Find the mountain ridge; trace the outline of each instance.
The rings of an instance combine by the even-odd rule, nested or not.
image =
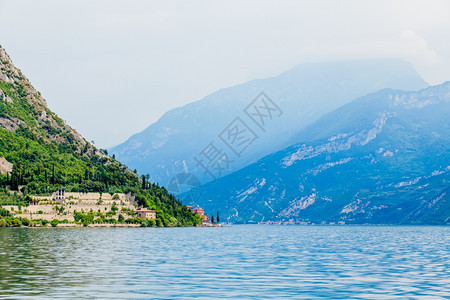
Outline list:
[[[231,87],[221,89],[197,101],[167,112],[157,121],[139,133],[135,134],[122,144],[109,150],[141,173],[151,172],[155,181],[166,183],[179,172],[190,172],[204,182],[212,179],[202,174],[202,170],[197,167],[193,158],[212,140],[216,140],[220,133],[234,118],[239,117],[254,130],[258,138],[252,146],[248,148],[248,152],[234,159],[234,164],[225,173],[234,171],[265,155],[289,145],[291,136],[299,129],[318,119],[322,115],[356,98],[386,87],[397,87],[416,89],[428,86],[409,63],[396,60],[376,60],[372,61],[347,61],[331,63],[314,63],[299,65],[276,76],[263,79],[257,79]],[[272,119],[269,126],[261,130],[243,112],[244,108],[262,92],[263,92],[283,111],[282,117]],[[224,150],[228,147],[219,140],[219,144]]]
[[[348,223],[403,224],[446,224],[450,222],[449,166],[450,130],[447,117],[450,112],[450,81],[440,85],[413,92],[386,89],[355,100],[325,115],[317,121],[304,129],[297,135],[298,143],[267,156],[240,170],[203,186],[203,195],[198,201],[207,210],[220,209],[222,218],[234,222],[259,222],[268,220],[278,222]]]

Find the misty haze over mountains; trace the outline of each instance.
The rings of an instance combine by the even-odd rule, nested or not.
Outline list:
[[[220,90],[198,101],[170,111],[143,131],[129,138],[126,142],[111,149],[118,159],[142,174],[150,174],[150,180],[166,185],[176,174],[186,172],[192,173],[204,183],[238,170],[273,152],[298,142],[296,133],[324,115],[357,98],[384,88],[391,88],[405,90],[416,90],[426,87],[426,83],[409,63],[399,60],[380,59],[367,61],[350,61],[303,64],[272,78],[254,80],[240,85]],[[223,132],[237,118],[253,132],[253,141],[240,153],[236,154],[223,139]],[[267,117],[264,126],[260,126],[243,111],[261,92],[265,93],[280,110],[275,112],[271,119]],[[215,148],[228,156],[229,162],[221,171],[212,166],[207,173],[198,162],[211,143]]]
[[[186,188],[175,190],[186,204],[201,204],[208,211],[220,210],[223,220],[238,222],[338,223],[411,224],[445,224],[450,222],[449,188],[450,156],[450,126],[448,120],[450,113],[450,83],[429,87],[409,63],[399,60],[372,60],[306,64],[300,65],[275,77],[255,80],[236,86],[220,90],[201,100],[168,112],[157,122],[110,151],[122,161],[166,186],[173,177],[177,178],[168,185],[181,185],[192,174],[200,180],[187,183],[202,186],[186,192]],[[218,158],[225,153],[228,159],[226,163]],[[217,171],[216,165],[228,168]],[[180,173],[189,175],[176,177]]]
[[[202,197],[194,200],[205,206],[207,210],[221,210],[222,218],[232,222],[255,222],[267,221],[328,223],[419,224],[450,224],[450,126],[448,117],[450,113],[450,81],[443,84],[415,92],[386,89],[358,99],[337,109],[300,131],[296,136],[298,143],[268,156],[234,173],[204,185]]]

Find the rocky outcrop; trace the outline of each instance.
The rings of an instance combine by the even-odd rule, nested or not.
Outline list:
[[[0,173],[1,175],[9,173],[11,173],[13,169],[13,164],[6,160],[5,158],[1,157],[0,158]]]

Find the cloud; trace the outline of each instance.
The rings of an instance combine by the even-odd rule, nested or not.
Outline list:
[[[121,27],[123,31],[123,29],[130,29],[135,28],[150,27],[163,24],[172,17],[175,16],[175,13],[167,11],[154,11],[152,12],[101,12],[93,15],[92,19],[93,25],[101,27]]]

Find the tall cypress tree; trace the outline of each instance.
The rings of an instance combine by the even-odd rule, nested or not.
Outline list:
[[[52,171],[51,184],[55,184],[55,166],[53,166]]]
[[[142,175],[142,189],[145,190],[146,188],[146,180],[145,175]]]

